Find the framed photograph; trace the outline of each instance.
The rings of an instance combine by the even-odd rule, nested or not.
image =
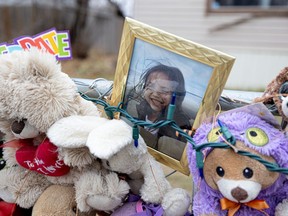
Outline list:
[[[109,103],[117,107],[122,102],[122,108],[126,110],[130,115],[138,119],[153,123],[158,121],[167,119],[168,107],[173,104],[174,110],[173,119],[180,128],[184,130],[191,131],[195,130],[205,118],[214,114],[218,101],[234,62],[235,58],[231,56],[176,36],[132,19],[126,18],[124,25],[118,59],[114,81],[114,85]],[[186,155],[186,147],[187,143],[184,137],[177,136],[175,130],[169,126],[165,126],[157,129],[140,127],[140,133],[147,145],[150,153],[160,162],[184,174],[189,175],[189,170]],[[120,118],[125,119],[122,115]]]

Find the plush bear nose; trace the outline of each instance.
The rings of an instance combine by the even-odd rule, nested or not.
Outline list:
[[[24,120],[20,120],[22,121],[14,121],[11,126],[11,128],[12,132],[16,134],[20,134],[24,128],[25,127],[25,123]]]
[[[248,197],[248,195],[246,191],[239,187],[234,188],[231,192],[231,194],[235,199],[239,201],[244,200]]]

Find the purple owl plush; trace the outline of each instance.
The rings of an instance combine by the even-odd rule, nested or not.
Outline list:
[[[193,214],[196,216],[210,215],[225,216],[239,216],[288,215],[288,181],[285,175],[288,169],[288,140],[283,131],[279,130],[280,126],[274,117],[262,103],[259,103],[224,112],[218,116],[217,121],[203,123],[197,130],[193,138],[194,142],[189,144],[187,151],[190,171],[193,177],[194,187],[196,191],[193,200]],[[199,154],[203,156],[200,162],[204,166],[199,166]],[[211,143],[218,144],[217,148],[206,144]],[[283,168],[285,169],[271,170],[270,166],[278,168]],[[205,148],[200,148],[201,144],[205,144]],[[221,145],[226,148],[220,148]]]

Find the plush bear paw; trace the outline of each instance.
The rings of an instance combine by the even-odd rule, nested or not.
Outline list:
[[[8,187],[2,187],[2,189],[0,185],[0,199],[4,200],[6,202],[11,203],[15,203],[16,201],[16,197],[14,197],[12,193],[10,192],[12,191],[9,191]]]
[[[38,198],[42,193],[50,184],[45,177],[35,172],[25,170],[24,168],[16,166],[6,168],[0,171],[0,198],[9,203],[14,203],[18,204],[21,208],[28,208],[32,207]]]
[[[108,211],[112,210],[121,205],[124,199],[129,192],[130,187],[126,181],[120,180],[116,173],[109,173],[97,172],[99,173],[93,172],[87,172],[83,174],[75,184],[76,194],[76,200],[78,207],[81,211],[86,212],[92,210]]]
[[[115,173],[110,173],[106,175],[104,175],[104,183],[106,188],[106,192],[102,190],[102,194],[97,194],[92,196],[90,195],[87,199],[86,201],[88,205],[89,205],[95,209],[103,211],[107,211],[112,210],[121,205],[123,201],[123,200],[129,192],[130,187],[129,186],[126,181],[120,180],[117,174]]]
[[[117,207],[121,205],[122,201],[122,199],[116,198],[112,198],[108,197],[105,195],[91,195],[93,196],[89,196],[86,200],[86,203],[91,207],[94,209],[100,210],[103,211],[109,211],[116,208]]]
[[[189,208],[190,204],[190,197],[186,191],[186,190],[179,188],[174,188],[164,195],[164,197],[161,204],[163,208],[164,212],[164,216],[171,216],[169,215],[177,216],[181,216],[185,215]]]
[[[288,199],[283,200],[281,203],[280,202],[277,206],[275,212],[275,216],[287,216],[288,214]]]

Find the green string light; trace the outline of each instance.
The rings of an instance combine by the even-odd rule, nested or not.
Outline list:
[[[213,142],[205,143],[200,145],[196,145],[194,140],[184,131],[176,124],[174,120],[162,120],[155,123],[151,123],[141,120],[136,119],[130,115],[127,111],[121,108],[122,102],[117,107],[109,105],[108,103],[100,99],[91,98],[81,92],[81,96],[85,99],[103,107],[107,116],[113,118],[114,113],[119,113],[133,124],[133,136],[134,142],[139,136],[139,130],[137,133],[138,126],[157,129],[161,127],[169,125],[174,129],[190,143],[196,152],[197,167],[201,170],[203,167],[203,155],[201,150],[208,147],[213,148],[222,148],[226,149],[231,148],[227,143],[221,142]],[[288,175],[288,168],[283,168],[278,166],[278,164],[269,162],[270,161],[265,160],[259,156],[247,151],[239,150],[235,153],[245,156],[249,157],[256,160],[261,163],[270,171],[275,172],[279,172]],[[234,145],[236,141],[234,136],[230,133],[227,127],[219,122],[218,122],[224,137],[233,145]]]

